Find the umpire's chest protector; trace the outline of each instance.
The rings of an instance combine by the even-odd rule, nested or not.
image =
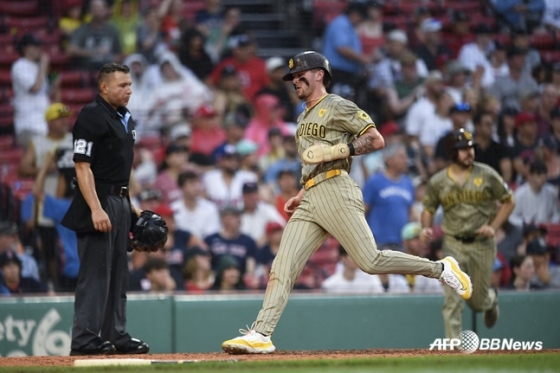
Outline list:
[[[107,199],[112,187],[128,186],[133,160],[133,148],[136,135],[135,124],[126,108],[120,108],[116,111],[98,95],[95,101],[85,106],[80,112],[73,129],[74,153],[73,158],[75,162],[89,162],[94,177],[96,192],[102,207],[106,209]],[[70,208],[60,224],[77,232],[91,232],[95,231],[91,217],[91,211],[78,187],[77,188]],[[127,126],[122,122],[127,122]]]

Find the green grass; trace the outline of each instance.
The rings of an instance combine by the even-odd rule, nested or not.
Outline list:
[[[239,362],[235,363],[223,362],[208,362],[193,364],[122,367],[84,368],[64,367],[0,368],[0,372],[12,373],[21,372],[44,372],[48,373],[59,372],[89,373],[108,372],[122,373],[143,372],[155,372],[162,373],[183,371],[209,373],[230,372],[301,373],[336,373],[387,372],[391,373],[418,372],[464,372],[481,373],[490,372],[494,373],[525,372],[557,372],[560,365],[560,353],[540,353],[538,354],[473,355],[427,356],[401,357],[379,357],[348,359],[340,359],[268,361]]]

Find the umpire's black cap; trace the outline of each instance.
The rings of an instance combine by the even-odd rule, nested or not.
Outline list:
[[[293,78],[292,74],[295,73],[312,69],[317,68],[322,68],[328,74],[329,78],[333,76],[332,75],[330,64],[326,57],[319,53],[314,51],[306,51],[298,54],[289,60],[288,66],[290,70],[283,78],[284,81],[291,81]]]

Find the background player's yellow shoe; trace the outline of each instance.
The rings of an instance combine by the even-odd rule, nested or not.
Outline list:
[[[222,343],[222,349],[229,354],[266,354],[274,352],[276,349],[271,340],[270,336],[264,336],[252,329],[254,327],[254,323],[248,330],[238,329],[242,336],[226,341]]]
[[[449,286],[458,294],[464,299],[467,300],[471,298],[472,292],[472,285],[471,281],[470,276],[461,270],[457,261],[453,257],[449,256],[437,262],[443,263],[444,267],[441,275],[439,281]]]

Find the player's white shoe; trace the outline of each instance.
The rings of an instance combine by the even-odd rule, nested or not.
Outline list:
[[[243,335],[222,343],[222,349],[229,354],[268,354],[274,352],[276,349],[271,340],[270,336],[265,336],[253,330],[254,324],[247,330],[243,329],[239,329],[239,332]]]
[[[461,270],[457,261],[453,257],[449,256],[437,262],[444,264],[444,268],[440,277],[439,281],[449,286],[458,294],[464,299],[467,300],[471,298],[472,292],[472,285],[471,281],[470,276]]]

